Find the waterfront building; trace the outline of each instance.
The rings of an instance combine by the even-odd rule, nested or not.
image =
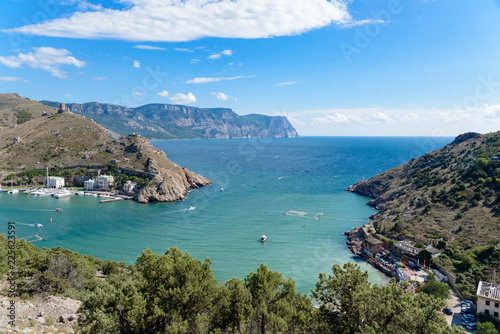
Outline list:
[[[95,179],[89,179],[91,180],[84,181],[84,188],[86,191],[90,191],[94,190],[95,187],[96,189],[97,183]]]
[[[123,188],[122,188],[125,193],[133,192],[136,186],[136,183],[132,183],[129,179],[123,186]]]
[[[477,294],[477,314],[482,313],[491,315],[495,320],[495,326],[498,327],[500,323],[500,284],[491,283],[480,281],[478,285]]]
[[[64,187],[65,183],[65,181],[63,177],[59,177],[51,176],[47,178],[47,187],[50,188],[59,188]]]
[[[364,249],[368,251],[373,254],[375,254],[380,253],[384,251],[383,244],[383,242],[377,239],[370,235],[371,236],[366,237],[364,241]]]
[[[114,180],[113,176],[106,175],[102,175],[96,178],[97,185],[97,188],[101,188],[102,189],[107,188],[111,188],[114,181]]]

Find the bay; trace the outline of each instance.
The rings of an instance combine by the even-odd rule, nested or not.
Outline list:
[[[213,185],[191,191],[184,202],[141,204],[129,201],[100,204],[96,197],[76,196],[61,199],[4,193],[0,194],[0,212],[4,226],[0,230],[5,233],[7,222],[15,220],[17,237],[29,237],[37,233],[45,239],[34,243],[40,247],[64,247],[83,254],[91,254],[99,258],[133,263],[138,255],[148,247],[159,254],[174,246],[199,259],[211,258],[213,275],[219,280],[226,280],[234,276],[243,278],[262,263],[294,279],[298,291],[307,292],[314,288],[319,272],[330,272],[333,264],[354,261],[345,243],[343,232],[367,222],[374,210],[365,204],[369,198],[346,192],[348,186],[451,142],[452,138],[404,137],[306,137],[291,139],[249,139],[156,141],[151,144],[163,150],[172,161],[210,179]],[[364,263],[359,264],[368,271],[372,282],[383,283],[388,278]],[[268,239],[264,244],[259,241],[264,233]],[[44,227],[34,228],[33,223],[42,223]],[[56,212],[54,208],[62,208],[64,212]],[[196,210],[186,210],[193,205]]]

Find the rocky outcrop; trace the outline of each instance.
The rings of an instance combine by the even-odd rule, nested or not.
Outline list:
[[[240,138],[293,138],[298,137],[298,133],[285,116],[272,117],[258,114],[240,116],[230,109],[226,108],[199,108],[179,105],[161,104],[150,104],[136,108],[132,108],[116,105],[91,102],[82,104],[70,103],[65,105],[73,112],[94,119],[116,137],[116,134],[126,135],[130,133],[140,133],[148,139],[202,139],[213,138],[217,139]],[[40,101],[49,106],[58,106],[60,102]]]
[[[193,188],[210,185],[211,183],[209,180],[184,168],[182,168],[183,173],[173,174],[169,173],[165,175],[158,175],[146,186],[135,194],[134,199],[139,203],[162,202],[171,202],[185,199],[188,189]]]

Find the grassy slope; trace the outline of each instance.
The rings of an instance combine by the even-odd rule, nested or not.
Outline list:
[[[6,94],[0,94],[0,130],[10,127],[17,124],[17,116],[20,111],[25,111],[30,113],[33,118],[41,116],[44,111],[48,113],[54,113],[57,111],[56,109],[43,104],[20,96],[14,93],[8,93]]]

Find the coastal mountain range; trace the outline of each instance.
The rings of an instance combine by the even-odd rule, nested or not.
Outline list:
[[[209,180],[180,166],[169,160],[164,152],[153,147],[145,137],[136,134],[125,136],[114,140],[110,138],[105,128],[93,121],[73,113],[57,113],[57,110],[14,94],[0,94],[0,182],[9,185],[5,179],[10,178],[18,184],[33,185],[39,184],[39,174],[44,175],[45,167],[54,172],[59,170],[67,182],[72,182],[82,171],[99,169],[132,175],[142,180],[143,184],[134,192],[134,200],[144,203],[159,201],[173,201],[185,199],[188,189],[211,184]],[[14,126],[8,123],[14,121]]]
[[[111,135],[117,137],[133,133],[138,133],[150,140],[175,139],[218,139],[241,138],[293,138],[298,137],[298,133],[285,117],[279,116],[274,117],[258,114],[251,114],[242,116],[227,108],[200,108],[181,105],[161,104],[150,104],[134,108],[105,103],[90,102],[81,104],[75,103],[66,103],[66,107],[72,112],[92,119],[110,131]],[[42,100],[41,103],[58,109],[60,102]]]

